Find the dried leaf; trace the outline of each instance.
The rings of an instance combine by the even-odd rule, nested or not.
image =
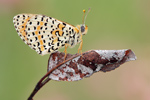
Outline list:
[[[82,56],[80,54],[76,54],[72,55],[71,54],[67,54],[66,60],[68,60],[68,61],[61,65],[50,74],[49,77],[50,79],[58,81],[74,81],[81,80],[82,78],[91,76],[92,74],[96,72],[101,71],[105,72],[113,70],[118,67],[122,64],[128,61],[135,60],[136,60],[136,57],[134,53],[129,49],[124,49],[126,50],[93,50],[83,53]],[[64,62],[64,56],[65,54],[60,52],[56,52],[52,54],[51,55],[48,62],[48,71],[49,71],[56,66]]]

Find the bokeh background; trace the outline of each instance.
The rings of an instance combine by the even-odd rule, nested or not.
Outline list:
[[[42,14],[56,18],[74,25],[81,24],[83,14],[82,10],[91,7],[91,11],[87,17],[86,24],[89,28],[88,34],[83,37],[83,52],[93,49],[106,49],[110,50],[115,49],[132,49],[135,53],[138,59],[135,61],[129,62],[122,65],[117,69],[113,71],[106,73],[100,72],[93,74],[90,78],[86,78],[80,81],[74,82],[63,82],[51,81],[47,84],[38,92],[34,98],[34,100],[150,100],[150,10],[150,0],[71,0],[5,0],[0,0],[0,100],[26,100],[34,88],[36,84],[39,80],[46,72],[49,55],[42,56],[38,55],[35,51],[30,49],[19,37],[13,25],[12,21],[14,16],[20,13],[31,13]],[[78,45],[72,49],[68,49],[68,53],[77,53]],[[59,50],[63,51],[64,49]]]

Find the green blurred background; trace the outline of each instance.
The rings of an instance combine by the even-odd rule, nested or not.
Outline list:
[[[90,78],[86,78],[80,81],[74,82],[63,82],[51,81],[42,88],[37,94],[34,98],[34,100],[150,100],[150,33],[150,0],[72,0],[74,1],[68,0],[0,0],[0,100],[26,100],[32,91],[38,81],[46,72],[49,55],[42,56],[38,55],[35,51],[30,49],[20,38],[17,33],[13,25],[12,21],[14,16],[20,13],[31,13],[42,14],[56,18],[74,25],[81,24],[83,14],[82,10],[91,7],[91,11],[87,17],[86,24],[89,28],[88,34],[83,37],[83,52],[93,49],[132,49],[135,53],[138,59],[135,61],[129,62],[122,65],[117,69],[113,71],[106,73],[101,72],[93,74]],[[77,53],[78,45],[72,49],[68,49],[68,53]],[[64,49],[59,50],[63,51]]]

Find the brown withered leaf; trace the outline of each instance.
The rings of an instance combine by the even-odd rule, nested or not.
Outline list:
[[[69,54],[68,53],[66,58],[64,61],[64,56],[65,54],[60,52],[56,52],[50,55],[50,57],[48,61],[48,71],[39,81],[35,87],[33,91],[29,97],[28,100],[33,100],[34,95],[47,83],[52,79],[52,80],[61,81],[75,81],[83,79],[84,77],[88,77],[92,75],[94,73],[99,71],[106,72],[113,70],[118,67],[122,64],[128,61],[135,60],[136,60],[136,57],[134,53],[129,49],[124,49],[126,50],[93,50],[85,52],[81,57],[81,54],[75,54],[73,55]]]
[[[58,81],[77,81],[83,79],[84,77],[88,77],[92,75],[94,73],[99,71],[106,72],[113,70],[118,67],[122,64],[128,61],[135,60],[136,60],[136,57],[134,53],[129,49],[124,49],[126,50],[93,50],[83,53],[82,56],[80,54],[76,54],[72,55],[73,54],[67,54],[66,60],[69,60],[67,61],[61,65],[50,74],[49,77],[50,79]],[[48,71],[49,71],[55,67],[63,62],[64,62],[64,56],[65,54],[60,52],[56,52],[52,54],[51,53],[48,63]]]

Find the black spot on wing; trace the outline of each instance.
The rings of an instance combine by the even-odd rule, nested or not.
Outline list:
[[[52,24],[54,24],[54,20],[52,20]]]
[[[37,24],[38,25],[41,23],[38,21]]]
[[[28,23],[31,25],[32,25],[32,22]]]
[[[58,47],[60,43],[58,41],[57,45]]]
[[[35,37],[35,41],[39,38]]]
[[[41,19],[42,22],[44,19],[44,15]]]
[[[73,36],[74,40],[75,38],[75,33]]]
[[[52,46],[52,50],[55,50],[54,47],[55,46]]]
[[[50,42],[49,41],[48,46],[51,46]]]
[[[57,48],[55,48],[55,51],[59,49]]]
[[[58,36],[58,41],[61,41],[59,38]]]
[[[66,23],[63,22],[63,25],[66,26]]]
[[[44,23],[45,26],[47,26],[47,23]]]
[[[30,31],[30,28],[28,28],[28,31]]]
[[[71,34],[71,31],[68,32]]]
[[[36,47],[35,43],[33,46]]]
[[[72,33],[74,33],[74,30],[72,28]]]
[[[65,43],[68,43],[68,41],[65,41]]]
[[[45,39],[44,41],[43,39],[43,43],[46,43]]]
[[[36,26],[34,26],[34,30],[36,30]]]
[[[47,17],[46,22],[48,22],[48,18]]]
[[[49,54],[51,51],[50,47],[48,50]]]
[[[44,38],[43,34],[42,36],[41,34],[41,38]]]
[[[37,18],[37,14],[35,17],[35,21]]]
[[[37,46],[40,46],[40,44],[41,43],[37,42]]]

